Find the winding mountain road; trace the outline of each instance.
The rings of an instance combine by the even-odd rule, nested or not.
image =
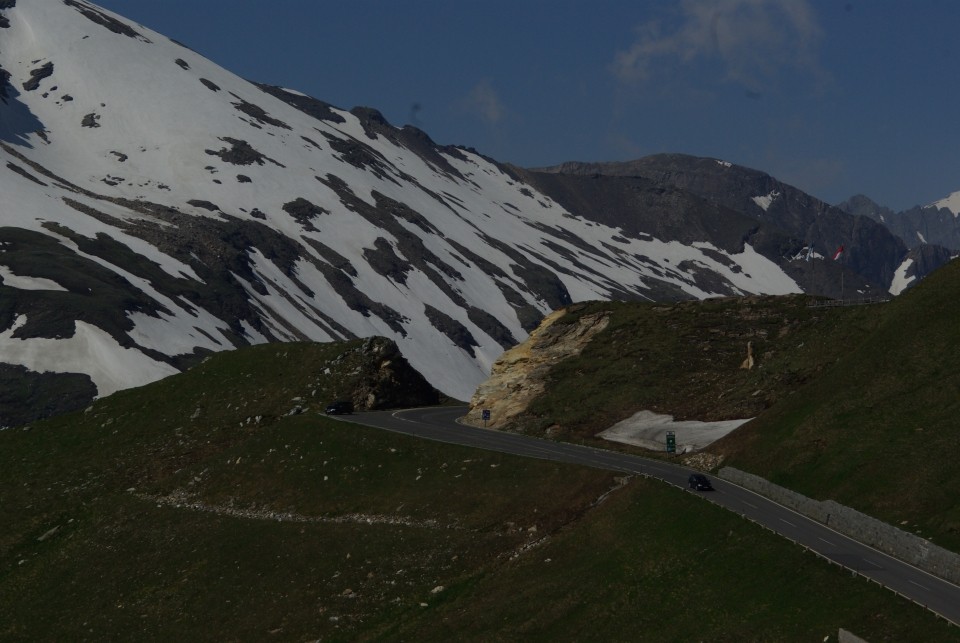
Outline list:
[[[857,572],[923,606],[956,625],[960,625],[960,587],[854,540],[768,499],[729,482],[710,476],[715,492],[698,492],[704,498],[741,515],[833,561]],[[388,412],[365,412],[342,418],[364,425],[436,441],[535,458],[588,466],[600,469],[653,477],[684,489],[691,470],[678,466],[629,454],[464,425],[457,420],[465,414],[466,407],[440,407]]]

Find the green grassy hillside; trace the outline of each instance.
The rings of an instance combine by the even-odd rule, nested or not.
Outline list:
[[[596,441],[595,434],[643,409],[673,415],[678,419],[712,420],[757,418],[706,450],[724,457],[724,463],[750,471],[818,499],[833,499],[888,522],[919,533],[946,547],[960,552],[960,495],[953,475],[960,442],[960,264],[956,260],[890,303],[842,308],[810,308],[806,296],[714,300],[670,305],[598,302],[573,307],[557,324],[573,323],[583,314],[607,312],[611,322],[579,355],[560,362],[550,373],[545,392],[511,428],[576,441]],[[751,340],[756,363],[752,371],[739,368]]]
[[[957,456],[960,452],[960,262],[955,260],[891,303],[884,305],[880,323],[801,394],[785,401],[710,449],[726,455],[730,464],[761,475],[814,497],[835,499],[891,523],[915,531],[954,551],[960,551],[960,489],[955,481]]]
[[[848,575],[781,539],[690,494],[653,481],[619,479],[611,473],[422,441],[321,416],[314,401],[345,396],[358,369],[356,344],[265,346],[217,355],[187,373],[98,401],[86,411],[0,433],[0,640],[450,640],[731,640],[821,640],[843,626],[871,640],[960,640],[958,630],[878,586]]]
[[[807,296],[735,298],[671,304],[598,302],[573,306],[556,324],[573,324],[584,314],[609,313],[610,323],[578,355],[559,362],[550,372],[545,392],[513,428],[575,440],[590,440],[598,432],[644,409],[685,419],[708,421],[756,417],[781,400],[796,394],[807,382],[816,378],[841,355],[849,352],[879,323],[879,307],[811,308]],[[756,365],[751,370],[740,369],[751,343]]]

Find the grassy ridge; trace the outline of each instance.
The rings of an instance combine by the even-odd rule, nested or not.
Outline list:
[[[517,425],[522,430],[539,434],[549,429],[553,436],[588,441],[598,432],[644,409],[681,418],[708,421],[756,417],[779,401],[794,394],[843,354],[851,351],[878,322],[878,307],[810,308],[806,296],[741,298],[662,304],[598,302],[575,306],[557,324],[575,323],[582,315],[605,312],[611,317],[608,326],[577,355],[560,362],[551,370],[544,395],[537,399]],[[750,370],[740,369],[751,343],[756,366]]]
[[[960,640],[958,633],[924,611],[871,584],[850,577],[777,538],[689,494],[652,481],[633,480],[620,489],[612,473],[423,441],[329,419],[312,409],[290,416],[289,409],[340,396],[355,369],[351,345],[260,347],[217,355],[190,372],[96,402],[88,411],[0,433],[0,470],[2,474],[0,549],[0,640],[256,640],[473,639],[534,639],[649,640],[805,640],[846,627],[872,640]]]
[[[948,548],[960,552],[960,495],[954,482],[954,459],[960,451],[960,293],[960,262],[954,261],[889,304],[843,308],[809,308],[805,296],[713,300],[670,305],[598,302],[575,307],[557,323],[572,323],[582,314],[607,312],[611,322],[579,355],[560,362],[551,372],[545,393],[534,402],[513,428],[575,441],[592,441],[598,432],[642,409],[668,414],[680,419],[713,420],[753,417],[757,418],[707,450],[734,465],[816,498],[831,498],[888,522],[919,533]],[[756,362],[753,370],[739,369],[750,340]]]
[[[809,387],[802,396],[785,402],[711,449],[726,454],[729,462],[812,496],[835,499],[891,523],[916,531],[944,546],[960,552],[960,495],[954,482],[956,454],[960,453],[960,316],[960,262],[954,261],[891,303],[884,306],[880,324],[852,351]]]

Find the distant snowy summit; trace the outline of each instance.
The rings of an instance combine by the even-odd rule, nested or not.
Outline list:
[[[952,212],[954,216],[960,216],[960,191],[952,193],[948,196],[925,207],[937,209],[944,208]]]

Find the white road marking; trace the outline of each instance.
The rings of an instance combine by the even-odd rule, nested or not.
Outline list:
[[[781,521],[793,527],[797,527],[798,526],[785,519],[781,518],[780,519]]]
[[[909,580],[910,583],[915,585],[927,591],[931,590],[927,587],[921,584],[911,580]]]
[[[818,539],[832,546],[835,546],[835,543],[832,542],[821,537],[818,537]]]
[[[749,502],[745,501],[743,501],[746,505],[754,509],[755,509],[759,508],[755,505]]]

